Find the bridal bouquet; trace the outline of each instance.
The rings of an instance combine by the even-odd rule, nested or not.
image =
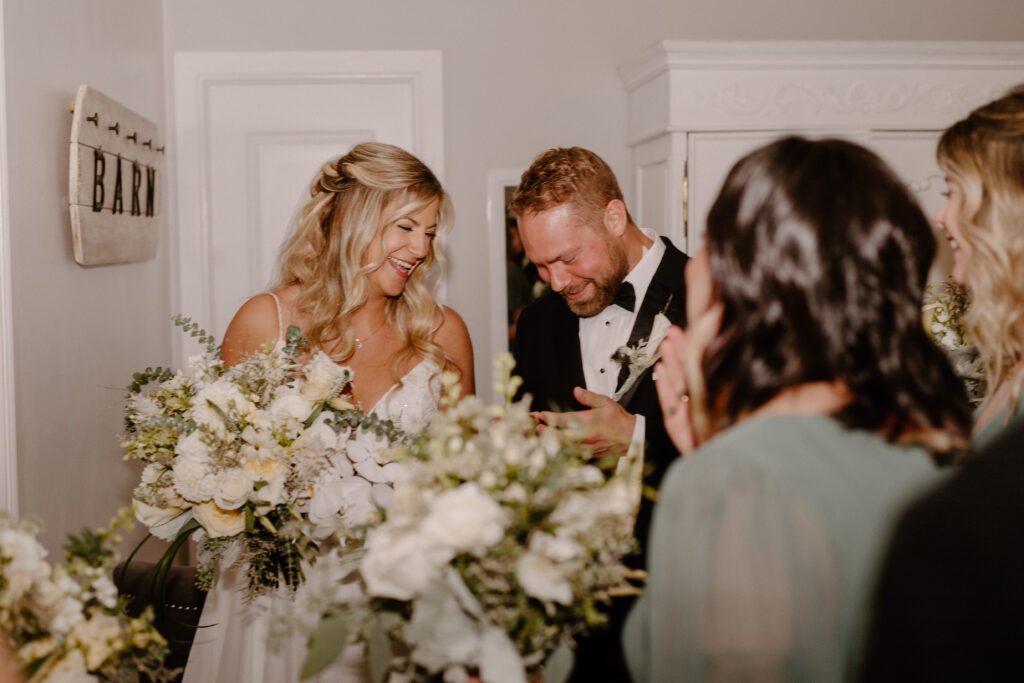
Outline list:
[[[305,341],[297,327],[288,327],[284,348],[268,348],[233,367],[224,367],[211,337],[186,318],[174,321],[206,346],[205,353],[191,359],[189,373],[150,368],[134,375],[126,403],[126,456],[147,463],[132,499],[136,516],[156,536],[173,541],[157,571],[166,575],[173,554],[192,533],[198,533],[199,587],[210,589],[220,564],[246,566],[250,598],[277,587],[282,581],[292,590],[304,580],[302,562],[315,560],[317,540],[333,531],[335,517],[354,525],[372,520],[391,489],[383,483],[399,478],[392,470],[402,466],[382,460],[384,447],[404,437],[392,423],[364,413],[341,397],[354,374],[320,351],[304,364],[297,362]],[[309,533],[297,537],[287,529],[298,524]]]
[[[115,586],[108,577],[118,558],[114,548],[121,540],[117,530],[131,528],[130,510],[125,507],[107,528],[96,531],[84,530],[79,537],[71,536],[65,548],[66,565],[51,565],[45,560],[46,552],[37,539],[42,527],[36,520],[28,519],[18,522],[0,512],[0,628],[22,674],[29,683],[48,681],[135,681],[141,671],[153,681],[169,681],[174,677],[161,666],[167,651],[166,641],[154,627],[151,608],[135,619],[123,612]]]
[[[923,308],[926,318],[925,325],[928,332],[933,339],[948,356],[955,372],[963,381],[972,404],[979,404],[985,395],[984,362],[979,350],[976,346],[967,342],[962,319],[969,305],[969,295],[965,287],[948,280],[937,286],[931,283],[927,286]]]
[[[303,676],[312,676],[326,667],[350,639],[364,639],[372,681],[463,680],[471,670],[489,683],[524,683],[543,671],[546,681],[556,683],[571,671],[573,637],[605,621],[601,608],[616,594],[636,593],[627,580],[633,576],[620,560],[633,546],[632,530],[641,480],[626,473],[609,478],[591,462],[580,432],[550,428],[539,432],[526,401],[510,403],[520,380],[509,376],[514,363],[508,353],[499,359],[496,389],[506,396],[503,406],[484,406],[475,396],[459,401],[452,377],[441,376],[446,390],[445,406],[414,441],[397,449],[412,472],[412,479],[397,486],[382,520],[359,539],[347,533],[338,547],[320,559],[315,571],[334,578],[325,582],[317,613],[323,616],[313,633]]]

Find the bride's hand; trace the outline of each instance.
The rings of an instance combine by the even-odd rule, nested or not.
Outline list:
[[[665,429],[674,444],[683,456],[691,452],[697,447],[692,421],[690,400],[684,365],[687,348],[687,334],[681,329],[673,325],[660,346],[661,360],[654,368],[657,392],[662,411]]]

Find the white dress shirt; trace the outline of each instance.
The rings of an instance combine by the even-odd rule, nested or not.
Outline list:
[[[634,287],[636,298],[634,309],[631,313],[617,305],[610,305],[596,315],[579,319],[579,333],[581,353],[586,388],[595,393],[611,396],[616,392],[621,364],[611,358],[617,349],[628,342],[634,323],[650,284],[665,252],[665,245],[653,230],[643,229],[643,234],[653,240],[652,246],[644,248],[641,258],[624,279]],[[632,437],[631,451],[638,445],[643,445],[645,434],[645,417],[636,414],[636,421]]]

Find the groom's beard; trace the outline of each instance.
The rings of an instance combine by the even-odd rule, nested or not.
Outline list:
[[[624,251],[613,244],[609,243],[608,253],[610,260],[608,273],[593,279],[584,279],[570,285],[559,292],[572,312],[579,317],[590,317],[597,314],[606,308],[613,301],[618,290],[629,271],[628,264]],[[566,294],[579,292],[589,284],[593,285],[592,290],[586,298],[574,300],[569,299]]]

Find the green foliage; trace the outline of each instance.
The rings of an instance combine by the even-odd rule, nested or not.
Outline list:
[[[219,356],[220,352],[220,346],[216,344],[215,338],[206,332],[199,324],[192,321],[190,317],[184,316],[179,314],[173,317],[174,324],[182,329],[183,332],[198,340],[199,344],[204,345],[207,353],[214,356]]]

